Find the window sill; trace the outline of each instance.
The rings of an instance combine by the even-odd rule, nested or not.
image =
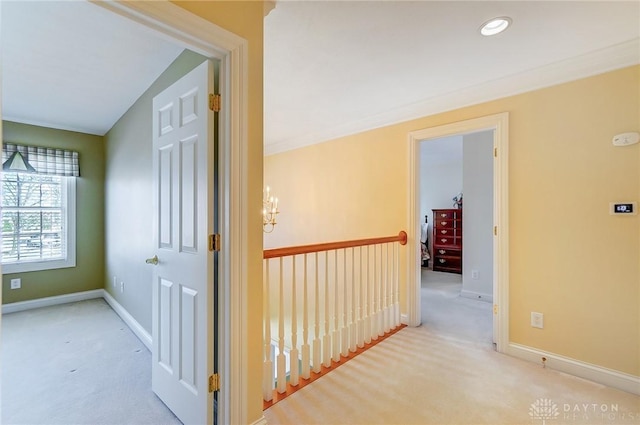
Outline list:
[[[71,259],[68,259],[41,261],[2,264],[2,275],[9,274],[39,271],[76,267],[75,266],[75,258]]]

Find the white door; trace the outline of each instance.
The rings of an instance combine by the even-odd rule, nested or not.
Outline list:
[[[184,424],[213,424],[213,394],[209,392],[208,377],[214,373],[213,254],[209,252],[208,237],[213,231],[213,175],[214,171],[213,150],[213,114],[208,107],[208,99],[213,87],[213,65],[207,60],[153,99],[154,240],[155,257],[146,261],[153,264],[152,351],[152,389]]]

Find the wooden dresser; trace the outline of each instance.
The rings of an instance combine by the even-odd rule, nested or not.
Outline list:
[[[433,271],[439,271],[457,273],[462,273],[462,209],[433,209],[433,255]]]

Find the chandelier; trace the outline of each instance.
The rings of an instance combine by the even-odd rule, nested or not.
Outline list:
[[[263,192],[263,208],[262,212],[263,218],[263,231],[266,233],[271,233],[274,229],[277,222],[276,220],[278,212],[278,198],[275,198],[271,195],[269,185]]]

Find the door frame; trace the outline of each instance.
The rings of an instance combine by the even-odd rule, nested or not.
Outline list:
[[[508,129],[509,115],[507,111],[497,114],[414,131],[408,134],[408,152],[409,156],[408,179],[408,227],[409,245],[415,248],[407,250],[406,269],[406,287],[407,323],[412,326],[419,326],[421,322],[421,285],[420,248],[418,243],[420,235],[420,213],[419,209],[420,177],[420,143],[425,140],[474,133],[487,130],[493,130],[494,137],[493,190],[493,222],[495,227],[493,243],[493,300],[494,324],[493,329],[497,352],[506,352],[509,341],[509,307],[508,303],[509,279],[509,221],[508,208],[509,202],[508,181]]]
[[[248,278],[242,262],[248,256],[248,193],[247,180],[249,172],[247,165],[248,139],[247,135],[248,117],[248,41],[170,2],[118,2],[112,1],[90,2],[125,17],[162,34],[177,44],[209,58],[220,61],[220,91],[222,103],[217,130],[219,134],[219,209],[218,224],[222,240],[222,248],[219,254],[219,279],[218,352],[221,387],[218,399],[219,423],[247,423],[248,404],[246,395],[248,391],[248,358],[247,354],[248,340],[246,333]]]

